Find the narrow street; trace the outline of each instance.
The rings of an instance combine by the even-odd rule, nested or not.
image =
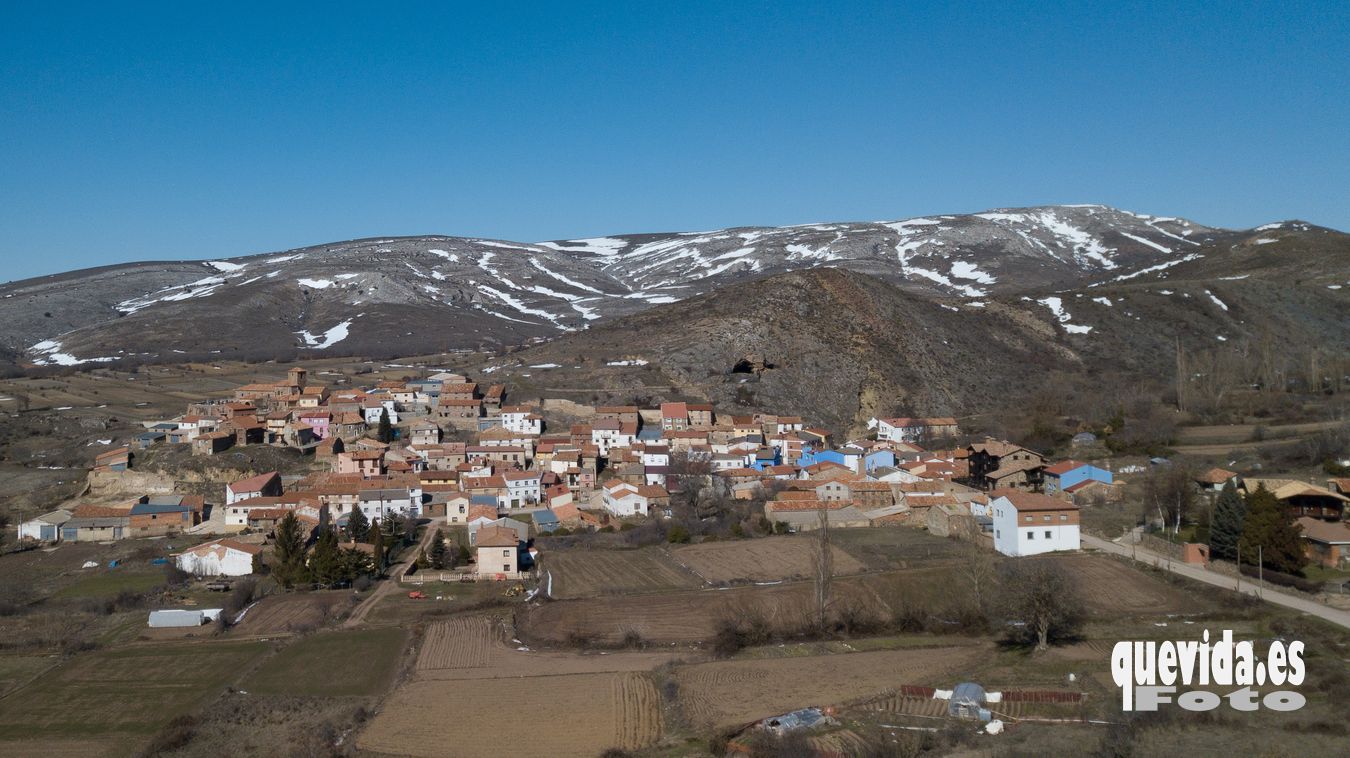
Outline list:
[[[1231,590],[1239,589],[1237,577],[1212,572],[1200,567],[1179,562],[1137,546],[1126,546],[1083,533],[1081,537],[1084,546],[1123,556],[1201,582]],[[1350,612],[1335,609],[1317,602],[1264,587],[1258,587],[1253,580],[1243,576],[1240,587],[1241,592],[1284,607],[1313,615],[1343,627],[1350,628]]]
[[[344,629],[360,625],[382,598],[393,592],[399,591],[402,587],[398,579],[423,550],[427,549],[438,531],[436,523],[427,524],[423,535],[416,545],[407,549],[399,562],[390,566],[387,572],[388,577],[377,584],[374,589],[352,612],[343,624]]]

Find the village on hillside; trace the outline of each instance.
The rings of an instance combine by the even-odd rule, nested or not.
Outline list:
[[[733,535],[807,532],[822,527],[910,528],[966,540],[1010,557],[1079,550],[1081,509],[1121,500],[1121,485],[1107,461],[1054,460],[1011,441],[989,439],[956,445],[962,433],[955,418],[872,418],[865,438],[840,440],[798,416],[721,414],[709,403],[667,402],[647,408],[543,400],[540,405],[511,404],[507,385],[482,384],[448,370],[362,388],[334,388],[312,382],[305,368],[294,367],[281,382],[240,385],[230,397],[192,402],[175,418],[146,422],[143,434],[97,455],[92,475],[106,481],[134,471],[137,454],[161,446],[186,446],[197,457],[246,446],[290,447],[312,457],[319,471],[298,476],[263,470],[228,484],[219,503],[198,495],[156,491],[125,502],[76,503],[17,523],[18,539],[42,543],[101,541],[164,535],[201,535],[201,542],[174,555],[179,568],[198,576],[240,576],[266,570],[279,523],[293,518],[309,551],[329,529],[346,549],[372,553],[373,536],[413,538],[421,525],[430,525],[420,565],[458,549],[459,561],[434,561],[463,581],[517,579],[531,574],[541,559],[537,537],[593,531],[619,531],[649,520],[682,523],[668,530],[671,542],[690,540],[690,525],[738,513]],[[1300,524],[1308,558],[1334,569],[1346,564],[1350,533],[1343,521],[1350,480],[1330,479],[1325,487],[1297,480],[1247,477],[1215,467],[1192,478],[1195,492],[1212,499],[1229,483],[1246,494],[1264,486]],[[1178,555],[1187,562],[1208,562],[1208,545],[1186,544]],[[572,422],[555,429],[544,423],[552,405]],[[464,529],[463,545],[448,544],[447,527]],[[1091,445],[1094,436],[1084,432],[1073,444]]]
[[[164,394],[127,425],[93,427],[69,447],[94,465],[78,470],[79,493],[21,514],[6,527],[0,589],[0,723],[14,734],[0,745],[21,754],[38,743],[97,754],[202,755],[241,745],[252,754],[281,739],[308,755],[483,755],[529,749],[545,735],[559,755],[885,755],[950,754],[995,738],[1015,751],[1070,753],[1084,740],[1143,743],[1172,733],[1122,716],[1107,661],[1114,640],[1189,633],[1213,622],[1250,638],[1296,635],[1321,650],[1305,716],[1316,725],[1334,717],[1339,630],[1348,609],[1350,479],[1287,476],[1109,448],[1088,428],[1062,434],[1052,457],[1024,442],[987,436],[976,419],[877,415],[843,436],[806,416],[724,409],[699,401],[558,397],[465,369],[365,362],[241,368],[225,377],[211,364],[180,369],[187,382],[152,388],[136,374],[137,390]],[[501,712],[513,706],[532,726],[501,735]],[[74,712],[88,719],[89,742],[70,731]],[[1314,725],[1299,745],[1318,746],[1329,731]],[[98,701],[111,679],[125,696]]]

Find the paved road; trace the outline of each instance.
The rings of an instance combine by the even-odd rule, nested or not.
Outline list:
[[[1216,573],[1202,568],[1172,560],[1137,546],[1125,546],[1083,533],[1080,538],[1085,546],[1124,556],[1191,579],[1230,590],[1237,589],[1238,578]],[[1240,589],[1242,593],[1258,597],[1268,602],[1313,615],[1350,629],[1350,612],[1340,610],[1300,597],[1273,590],[1267,587],[1258,588],[1251,579],[1243,577]]]
[[[353,611],[342,625],[348,628],[361,624],[380,599],[393,592],[401,590],[402,586],[398,580],[423,550],[429,548],[431,542],[439,532],[438,525],[434,522],[427,524],[424,533],[417,546],[405,550],[402,559],[397,564],[391,565],[387,571],[388,578],[379,582],[373,591]]]

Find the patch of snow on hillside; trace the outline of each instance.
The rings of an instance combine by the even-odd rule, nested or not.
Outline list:
[[[335,279],[343,280],[347,280],[355,278],[361,275],[358,273],[346,273],[342,274],[335,275]]]
[[[1172,250],[1162,245],[1142,237],[1122,231],[1121,234],[1126,237],[1140,243],[1155,249],[1161,252],[1171,254]]]
[[[437,270],[433,269],[430,273],[430,276],[434,279],[440,281],[446,281],[447,279],[446,275]]]
[[[604,257],[612,257],[617,255],[629,244],[626,240],[604,237],[592,238],[554,242],[544,242],[539,244],[563,252],[576,252],[589,253]]]
[[[334,281],[326,279],[316,279],[302,278],[297,280],[298,285],[312,289],[325,289],[333,286]]]
[[[459,262],[459,257],[457,254],[441,249],[432,248],[427,250],[428,253],[441,257],[452,262]]]
[[[1253,244],[1259,245],[1263,245],[1278,242],[1278,240],[1273,238],[1260,238],[1253,241]]]
[[[530,307],[522,301],[503,291],[481,284],[476,287],[481,291],[496,298],[513,309],[525,315],[537,316],[545,319],[561,329],[567,329],[558,322],[558,316],[548,311]]]
[[[810,259],[828,261],[838,260],[840,256],[829,251],[828,245],[817,250],[805,245],[797,244],[787,244],[784,249],[789,253],[788,259]]]
[[[534,364],[529,366],[529,368],[534,369],[550,369],[559,368],[561,364],[551,363],[544,363],[542,364]]]
[[[606,363],[607,366],[644,366],[648,365],[648,361],[644,359],[628,359],[630,360],[611,361]]]
[[[1141,269],[1132,273],[1122,275],[1115,277],[1113,281],[1123,281],[1147,274],[1164,270],[1182,263],[1200,258],[1203,255],[1196,253],[1191,253],[1174,260],[1168,261]]]
[[[1104,297],[1094,297],[1093,301],[1109,307],[1113,305],[1112,301],[1108,298]]]
[[[509,249],[531,251],[535,251],[536,247],[492,240],[475,239],[474,242],[478,244],[500,248]]]
[[[1075,259],[1080,263],[1084,263],[1084,258],[1095,261],[1103,268],[1108,270],[1117,268],[1117,264],[1106,254],[1116,252],[1106,247],[1088,233],[1062,220],[1052,210],[1039,214],[1039,221],[1064,244],[1066,243],[1075,252]]]
[[[547,268],[535,257],[531,257],[529,260],[532,266],[541,272],[548,275],[561,282],[578,289],[596,294],[604,294],[603,292],[595,288],[576,281],[568,277]]]
[[[1025,223],[1033,220],[1025,214],[1003,213],[992,212],[988,213],[975,214],[976,217],[990,221],[1016,223]]]
[[[593,309],[582,305],[576,301],[568,303],[570,307],[582,316],[586,320],[595,320],[602,317]]]
[[[978,269],[974,264],[964,261],[957,261],[952,264],[950,272],[953,277],[975,281],[982,284],[992,284],[996,283],[996,278]]]
[[[265,262],[269,264],[275,264],[303,258],[305,254],[294,254],[290,255],[286,255],[267,259]]]
[[[1056,319],[1067,333],[1084,334],[1092,332],[1093,326],[1075,325],[1070,323],[1072,317],[1064,308],[1061,298],[1054,296],[1048,296],[1036,301],[1048,307]]]
[[[930,270],[910,266],[904,268],[905,273],[920,276],[962,293],[968,297],[981,297],[987,295],[986,291],[967,285],[954,283],[946,276]]]
[[[1283,222],[1276,222],[1262,225],[1255,228],[1255,231],[1265,231],[1278,229],[1283,227]]]
[[[238,264],[225,261],[209,261],[206,265],[216,268],[219,271],[225,273],[235,272],[243,269],[246,265],[242,264]]]
[[[1250,275],[1248,274],[1241,274],[1243,275],[1238,275],[1222,277],[1218,277],[1219,280],[1227,281],[1247,279]]]
[[[1205,290],[1205,294],[1218,306],[1224,311],[1228,311],[1229,307],[1209,290]]]
[[[313,334],[307,331],[296,332],[302,339],[306,347],[317,349],[325,349],[349,337],[349,329],[352,323],[352,318],[339,323],[321,334]]]

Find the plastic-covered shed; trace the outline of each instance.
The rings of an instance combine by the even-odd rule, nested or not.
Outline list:
[[[977,719],[981,721],[989,721],[992,717],[990,711],[984,707],[986,700],[986,693],[981,685],[971,682],[964,682],[959,684],[953,689],[949,704],[949,716],[967,719]]]

